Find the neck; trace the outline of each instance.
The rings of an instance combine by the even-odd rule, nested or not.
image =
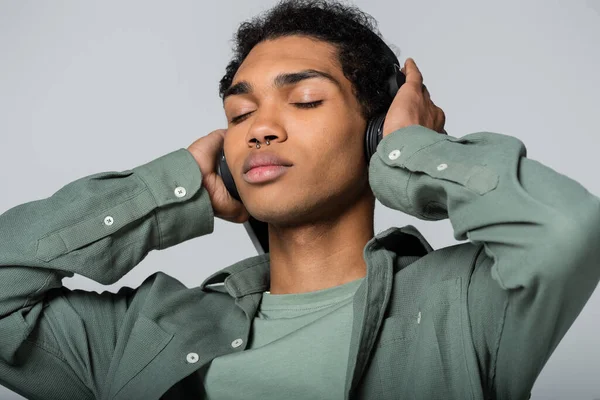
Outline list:
[[[360,201],[346,210],[335,219],[301,226],[285,227],[269,226],[271,294],[300,293],[324,289],[344,284],[366,276],[366,264],[363,257],[363,248],[373,236],[373,217],[374,197],[365,195]]]

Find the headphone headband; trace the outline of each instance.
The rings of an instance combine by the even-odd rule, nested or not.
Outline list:
[[[399,61],[396,55],[393,51],[377,33],[370,31],[374,39],[376,39],[384,53],[384,57],[389,61],[390,69],[388,81],[388,91],[391,97],[393,98],[399,89],[402,84],[405,83],[405,77],[401,70],[401,66]]]

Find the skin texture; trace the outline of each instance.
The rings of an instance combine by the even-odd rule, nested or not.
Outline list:
[[[368,183],[368,167],[364,155],[364,133],[366,125],[350,81],[344,78],[334,45],[316,39],[300,36],[289,36],[263,42],[254,47],[235,75],[232,86],[244,81],[252,87],[251,92],[227,96],[224,101],[224,109],[228,122],[228,129],[215,131],[193,143],[188,149],[195,157],[203,174],[203,183],[210,196],[216,216],[235,222],[243,222],[251,215],[269,225],[272,294],[299,293],[323,289],[343,284],[365,276],[366,268],[362,255],[364,246],[373,236],[374,197]],[[403,68],[408,80],[395,98],[384,123],[384,135],[406,126],[418,124],[442,132],[444,123],[443,111],[433,104],[422,84],[422,76],[410,58]],[[273,181],[252,185],[242,178],[243,164],[247,156],[256,152],[272,152],[292,162],[285,174]],[[234,176],[243,204],[230,197],[215,169],[218,151],[223,145],[229,166]],[[279,87],[273,84],[278,74],[299,72],[308,69],[326,72],[339,83],[318,77]],[[296,104],[323,101],[310,109]],[[262,145],[259,150],[255,146],[257,139]],[[264,146],[267,137],[271,144]]]

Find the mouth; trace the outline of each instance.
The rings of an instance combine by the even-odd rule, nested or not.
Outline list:
[[[263,152],[259,153],[251,153],[246,159],[243,166],[243,179],[248,183],[254,184],[257,183],[264,183],[273,181],[284,175],[293,164],[291,162],[272,152]]]
[[[255,184],[260,183],[264,183],[274,181],[284,175],[288,170],[292,166],[280,165],[266,165],[262,166],[259,166],[252,168],[242,175],[244,179],[247,183]]]

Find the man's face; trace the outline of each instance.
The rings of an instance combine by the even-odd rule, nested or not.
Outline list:
[[[228,164],[243,202],[251,215],[260,220],[274,224],[286,226],[333,218],[362,196],[371,195],[368,183],[368,173],[364,155],[364,135],[366,124],[349,80],[344,77],[335,47],[328,43],[301,36],[290,36],[263,42],[254,47],[238,70],[232,82],[230,94],[225,96],[224,107],[228,123],[224,147]],[[287,160],[288,167],[256,169],[244,175],[244,164],[248,156],[259,153],[269,153]],[[256,149],[256,141],[260,141],[260,149]],[[289,75],[311,71],[303,75]],[[269,138],[270,146],[264,143]]]

